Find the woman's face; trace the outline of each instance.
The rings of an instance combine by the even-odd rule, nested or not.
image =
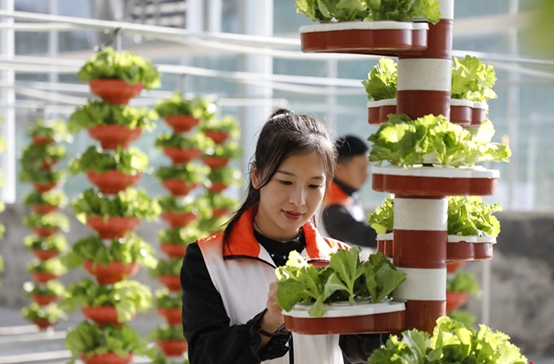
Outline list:
[[[292,155],[284,160],[268,183],[260,189],[260,200],[258,212],[255,218],[254,228],[264,235],[270,238],[283,241],[293,239],[298,235],[300,227],[312,217],[322,202],[326,187],[325,172],[323,165],[318,155],[314,152],[309,154]],[[251,179],[254,187],[258,188],[260,181],[255,169]]]

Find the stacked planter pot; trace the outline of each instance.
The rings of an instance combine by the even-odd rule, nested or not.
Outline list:
[[[69,310],[79,308],[88,320],[68,332],[65,345],[72,353],[72,360],[79,358],[88,364],[103,363],[125,364],[132,361],[133,355],[146,353],[146,342],[126,323],[134,318],[137,312],[147,312],[152,306],[152,294],[150,288],[128,278],[137,273],[140,265],[151,267],[156,265],[154,249],[133,232],[139,226],[141,219],[155,219],[160,212],[158,203],[146,195],[145,191],[134,188],[147,166],[148,160],[145,154],[128,145],[140,137],[143,130],[152,131],[157,114],[144,108],[134,108],[126,104],[144,88],[149,89],[159,84],[159,75],[151,63],[129,52],[117,52],[110,48],[102,50],[83,66],[78,75],[84,81],[88,81],[93,94],[101,97],[101,101],[90,101],[71,115],[69,122],[69,130],[75,132],[86,129],[91,137],[100,142],[100,146],[92,146],[70,163],[71,173],[84,173],[93,187],[82,192],[72,203],[72,208],[80,221],[94,231],[95,235],[77,241],[65,258],[69,268],[83,267],[93,278],[84,280],[69,287],[61,304]]]
[[[35,258],[27,267],[32,279],[24,284],[23,289],[33,302],[22,309],[22,315],[33,322],[41,329],[46,329],[63,319],[67,318],[65,312],[58,306],[57,302],[64,293],[64,288],[58,279],[67,270],[59,258],[60,253],[66,251],[67,245],[64,235],[59,234],[63,231],[67,232],[69,225],[67,217],[61,213],[56,211],[65,204],[66,198],[62,190],[55,187],[60,184],[63,171],[54,169],[59,160],[65,157],[65,148],[56,142],[65,139],[66,135],[63,121],[50,121],[48,124],[39,119],[36,124],[30,127],[27,133],[33,141],[25,147],[21,159],[22,171],[20,177],[21,181],[32,182],[36,190],[24,196],[24,203],[31,208],[31,213],[23,219],[25,224],[35,233],[24,238],[25,248],[33,253]]]
[[[403,160],[396,164],[391,161],[396,154],[391,151],[388,157],[371,159],[379,162],[387,160],[392,165],[381,167],[373,167],[373,189],[380,192],[387,192],[395,194],[392,256],[394,267],[407,274],[407,279],[394,291],[394,298],[405,302],[405,324],[402,329],[415,329],[432,333],[437,319],[446,314],[447,212],[447,196],[470,195],[482,196],[494,194],[499,173],[479,167],[469,168],[461,162],[452,167],[443,167],[434,155],[424,156],[410,163]],[[397,89],[396,102],[382,102],[378,107],[389,108],[383,115],[390,112],[398,114],[397,121],[423,119],[420,123],[425,124],[437,116],[441,116],[439,123],[451,121],[452,59],[452,35],[454,8],[454,0],[439,0],[440,16],[435,24],[418,22],[342,22],[301,27],[300,32],[303,52],[355,53],[398,57]],[[383,145],[388,143],[383,136],[383,143],[372,148],[372,153],[383,152]],[[380,117],[375,117],[378,123],[385,121]],[[372,140],[373,135],[368,139],[375,144],[378,140]]]

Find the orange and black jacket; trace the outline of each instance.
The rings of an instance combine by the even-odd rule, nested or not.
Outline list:
[[[356,191],[336,179],[331,184],[324,200],[324,207],[322,213],[322,221],[325,229],[329,237],[351,244],[365,247],[376,248],[376,232],[367,222],[367,216],[355,219],[353,209],[362,207],[357,206],[353,195]]]

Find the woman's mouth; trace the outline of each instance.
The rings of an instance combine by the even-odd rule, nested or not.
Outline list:
[[[303,215],[302,213],[293,211],[289,211],[283,210],[284,215],[289,219],[294,220],[300,220]]]

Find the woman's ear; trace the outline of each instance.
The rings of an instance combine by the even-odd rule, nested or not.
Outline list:
[[[255,162],[252,166],[251,177],[252,182],[252,186],[256,189],[258,189],[260,185],[260,180],[257,168]]]

